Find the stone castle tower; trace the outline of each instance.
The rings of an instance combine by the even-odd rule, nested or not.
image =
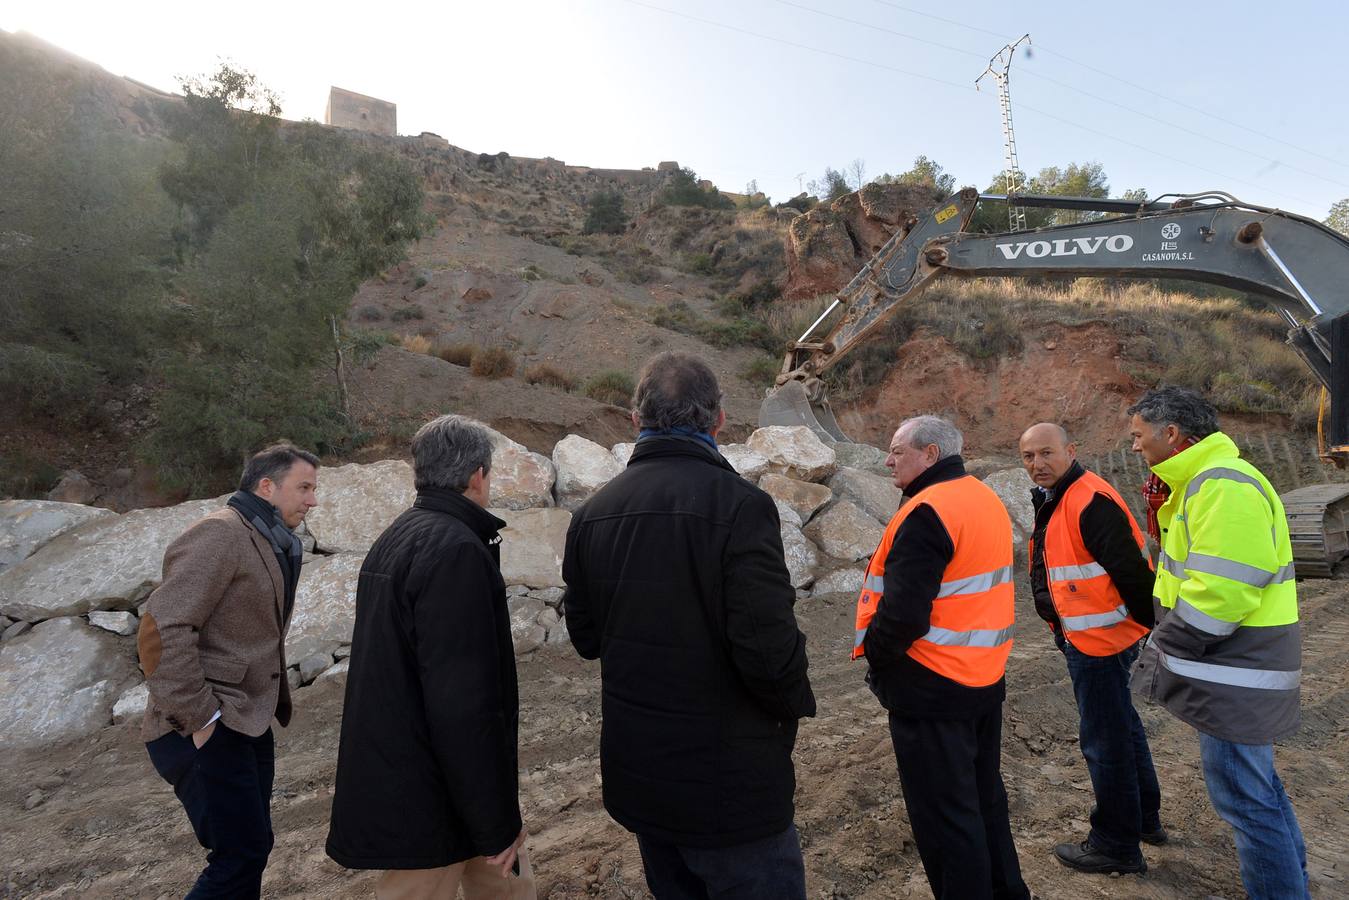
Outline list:
[[[330,93],[325,111],[324,123],[328,125],[365,131],[391,136],[396,135],[396,104],[365,95],[335,87],[330,87]]]

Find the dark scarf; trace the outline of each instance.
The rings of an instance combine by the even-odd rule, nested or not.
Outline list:
[[[1171,491],[1170,486],[1153,472],[1142,485],[1142,493],[1145,503],[1147,519],[1147,530],[1150,537],[1159,544],[1161,543],[1158,512],[1168,499]],[[1198,439],[1192,437],[1186,439],[1171,452],[1171,458],[1198,443]]]
[[[703,442],[715,450],[717,446],[715,439],[710,433],[689,428],[674,428],[666,430],[650,428],[642,428],[639,433],[638,438],[639,442],[646,438],[675,436],[693,438]]]
[[[227,506],[236,510],[266,539],[272,547],[283,575],[284,587],[284,599],[283,622],[288,618],[293,607],[300,573],[303,550],[300,540],[284,523],[278,510],[266,500],[248,491],[238,491],[227,501]]]

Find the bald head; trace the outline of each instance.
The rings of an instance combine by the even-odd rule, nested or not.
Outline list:
[[[1057,484],[1076,460],[1076,447],[1063,427],[1057,423],[1043,422],[1032,426],[1023,433],[1019,444],[1023,464],[1032,480],[1041,487],[1050,488]]]

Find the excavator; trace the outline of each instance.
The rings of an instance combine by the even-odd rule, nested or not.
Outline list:
[[[1318,427],[1322,458],[1342,469],[1349,460],[1349,238],[1315,220],[1281,210],[1245,203],[1226,193],[1171,194],[1144,201],[1031,194],[984,194],[966,187],[925,215],[909,217],[799,339],[788,344],[781,369],[761,406],[759,425],[806,425],[827,443],[848,441],[831,410],[822,375],[875,332],[911,298],[942,276],[1173,278],[1216,284],[1263,298],[1288,325],[1288,342],[1322,383],[1322,415]],[[1282,494],[1293,538],[1298,576],[1327,576],[1349,552],[1349,484],[1323,484]],[[1104,214],[1086,221],[1011,233],[975,233],[966,230],[980,202],[1002,202],[1013,206]],[[817,330],[840,307],[841,313],[828,333],[817,335]]]

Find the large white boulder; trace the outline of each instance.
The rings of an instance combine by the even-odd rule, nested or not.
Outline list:
[[[755,430],[746,441],[748,447],[765,457],[769,463],[769,470],[798,480],[817,482],[826,479],[838,468],[834,449],[822,442],[810,428],[803,426],[768,426]]]
[[[193,501],[170,507],[138,510],[119,516],[96,518],[52,540],[23,561],[0,573],[0,614],[32,622],[55,617],[82,615],[98,609],[133,609],[161,580],[163,555],[166,547],[193,523],[224,505],[227,496],[213,499]]]
[[[877,547],[885,530],[875,519],[847,500],[839,500],[814,519],[804,530],[805,535],[815,541],[824,552],[835,558],[852,561],[870,557]]]
[[[507,527],[502,530],[501,565],[503,578],[508,585],[526,585],[531,588],[564,587],[560,571],[566,534],[571,520],[570,510],[555,508],[516,510],[491,509],[490,512],[507,521]]]
[[[412,466],[403,460],[384,460],[367,464],[349,464],[338,467],[325,467],[319,470],[317,494],[319,505],[310,512],[306,519],[308,529],[322,550],[345,552],[365,552],[396,517],[410,507],[415,497]]]
[[[762,454],[743,444],[721,444],[719,448],[720,453],[742,477],[752,482],[757,483],[761,477],[769,471],[769,460]]]
[[[894,486],[892,479],[880,476],[867,471],[849,467],[842,467],[829,479],[828,484],[836,496],[849,500],[880,522],[888,523],[898,509],[902,498],[902,492]]]
[[[112,717],[114,724],[121,724],[131,721],[139,721],[143,715],[147,705],[149,697],[148,685],[142,682],[127,690],[123,691],[113,706]]]
[[[786,562],[792,586],[798,589],[810,586],[814,577],[814,571],[819,562],[817,547],[802,532],[800,528],[783,520],[780,526],[780,533]]]
[[[577,508],[599,488],[622,472],[623,468],[608,449],[594,442],[577,435],[568,435],[555,445],[552,456],[552,460],[557,472],[554,488],[558,505],[569,510]]]
[[[808,522],[813,514],[831,500],[833,495],[830,489],[822,485],[799,481],[774,473],[767,473],[759,480],[759,487],[778,501],[792,508],[801,522]]]
[[[1034,509],[1030,492],[1035,485],[1023,468],[1010,468],[991,473],[983,479],[984,483],[996,493],[1006,508],[1013,525],[1013,537],[1018,549],[1024,549],[1022,545],[1034,531]]]
[[[0,500],[0,571],[20,562],[51,540],[70,530],[87,522],[117,516],[111,510],[71,503],[34,500]]]
[[[490,485],[490,506],[515,510],[553,505],[552,492],[555,480],[555,469],[548,457],[530,451],[522,445],[489,428],[493,446]]]
[[[40,745],[90,734],[111,722],[114,703],[139,677],[130,643],[74,617],[60,617],[41,622],[26,634],[6,644],[0,655],[0,749],[9,750]]]
[[[886,451],[867,444],[840,442],[833,445],[838,465],[888,477],[889,471],[885,465],[885,461],[888,455]]]
[[[611,449],[611,454],[621,467],[626,468],[635,449],[635,443],[623,442],[614,445]]]
[[[816,579],[812,588],[812,595],[816,596],[825,594],[840,593],[855,596],[859,594],[864,580],[866,568],[862,567],[837,569],[822,575]]]
[[[294,664],[314,654],[333,652],[341,644],[351,644],[354,625],[356,587],[364,555],[357,553],[345,553],[327,557],[319,557],[303,566],[296,594],[295,604],[285,646],[287,662]]]

